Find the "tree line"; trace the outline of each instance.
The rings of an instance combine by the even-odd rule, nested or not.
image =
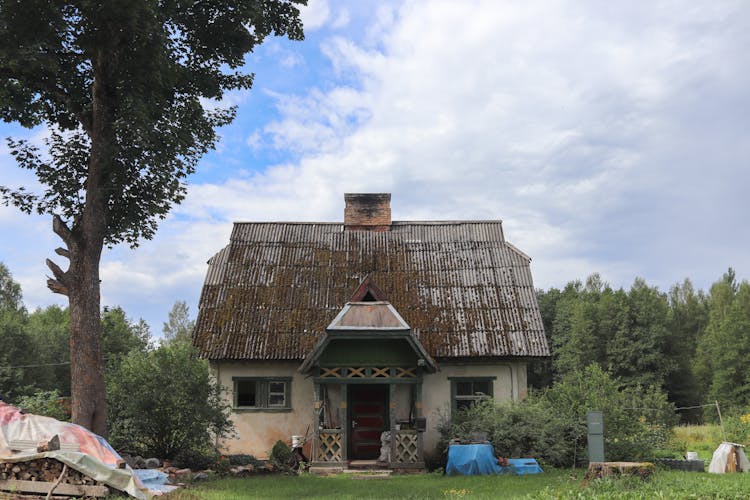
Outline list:
[[[533,363],[529,371],[530,385],[539,388],[548,387],[569,374],[593,364],[618,380],[623,387],[654,387],[665,392],[670,401],[678,408],[688,408],[680,412],[683,421],[694,422],[713,418],[716,413],[714,409],[689,408],[719,402],[722,408],[738,409],[750,406],[750,371],[746,368],[750,357],[750,284],[747,280],[739,281],[731,268],[706,291],[696,290],[689,279],[674,285],[666,293],[637,277],[629,289],[614,289],[597,274],[590,275],[585,281],[573,281],[561,289],[538,290],[537,297],[552,355],[551,359]]]

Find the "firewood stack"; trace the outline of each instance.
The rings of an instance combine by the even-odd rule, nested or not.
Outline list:
[[[0,481],[33,481],[53,483],[59,478],[62,472],[64,464],[54,459],[48,458],[41,458],[39,459],[22,462],[0,462]],[[59,484],[67,484],[87,486],[105,485],[80,472],[68,467],[65,475]]]

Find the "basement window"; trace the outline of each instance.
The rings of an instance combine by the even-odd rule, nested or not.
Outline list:
[[[291,377],[272,378],[254,377],[234,377],[233,381],[234,385],[234,411],[291,411]]]
[[[493,392],[493,384],[495,377],[479,377],[475,378],[469,377],[451,377],[451,404],[453,412],[463,409],[470,408],[481,401],[492,398]]]

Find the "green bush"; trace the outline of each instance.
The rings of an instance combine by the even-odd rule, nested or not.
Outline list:
[[[442,446],[446,446],[449,439],[456,438],[466,441],[471,441],[476,434],[486,433],[493,446],[496,455],[504,457],[534,457],[547,464],[556,465],[564,464],[569,453],[569,446],[558,438],[567,431],[564,422],[549,412],[543,401],[538,399],[531,399],[521,402],[507,401],[496,404],[490,400],[478,404],[472,408],[458,411],[451,422],[440,428],[443,435]]]
[[[124,357],[120,366],[109,375],[107,383],[109,414],[110,441],[115,448],[127,449],[142,455],[156,456],[160,458],[176,459],[180,455],[196,461],[209,450],[214,439],[228,436],[233,433],[233,425],[229,419],[230,407],[222,397],[222,390],[210,377],[207,362],[198,358],[193,348],[185,343],[169,343],[147,353],[135,351]]]
[[[210,469],[214,471],[221,457],[220,453],[213,447],[207,447],[202,449],[196,448],[190,448],[182,450],[176,453],[173,460],[174,466],[178,468],[188,468],[194,471],[205,470]]]
[[[38,390],[33,395],[21,397],[17,400],[17,406],[28,413],[51,417],[61,421],[70,421],[71,416],[69,400],[66,398],[62,398],[56,390],[48,391]]]
[[[288,468],[292,455],[292,450],[285,442],[278,440],[274,445],[270,453],[269,460],[274,466],[281,468]]]
[[[665,395],[656,389],[639,387],[622,389],[618,382],[594,364],[583,370],[573,372],[547,390],[533,394],[525,401],[496,403],[488,401],[459,412],[451,419],[444,418],[439,428],[443,450],[451,438],[469,440],[477,433],[487,433],[497,455],[507,457],[530,456],[552,466],[566,466],[583,463],[587,458],[586,448],[587,434],[586,413],[593,410],[603,411],[604,420],[605,454],[607,460],[640,460],[653,458],[655,451],[666,446],[670,436],[670,430],[677,420],[673,405],[667,402]]]

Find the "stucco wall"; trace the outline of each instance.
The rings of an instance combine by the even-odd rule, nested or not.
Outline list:
[[[212,372],[229,391],[225,398],[232,404],[233,377],[292,377],[291,390],[291,412],[234,411],[231,416],[237,432],[237,437],[223,442],[221,448],[230,454],[246,453],[254,455],[259,458],[266,458],[277,439],[290,443],[292,434],[304,435],[309,426],[312,434],[313,383],[297,372],[299,362],[224,362],[211,365]]]
[[[233,377],[291,377],[291,412],[234,411],[232,416],[238,436],[223,443],[223,448],[228,454],[248,453],[260,458],[266,457],[274,443],[280,439],[289,443],[293,434],[304,435],[307,429],[312,433],[313,411],[313,381],[297,372],[298,362],[225,362],[211,365],[213,373],[230,391],[226,397],[231,404],[232,399]],[[439,363],[441,369],[437,373],[425,376],[422,390],[423,413],[427,420],[427,431],[424,435],[425,455],[433,453],[439,438],[436,428],[442,415],[450,415],[451,377],[495,377],[493,384],[493,397],[497,400],[522,399],[527,395],[526,363],[506,361],[491,363]],[[410,395],[408,386],[402,385],[396,389],[396,407],[397,419],[408,419],[410,405]],[[337,423],[337,409],[341,400],[338,386],[331,386],[329,393],[333,424]]]

